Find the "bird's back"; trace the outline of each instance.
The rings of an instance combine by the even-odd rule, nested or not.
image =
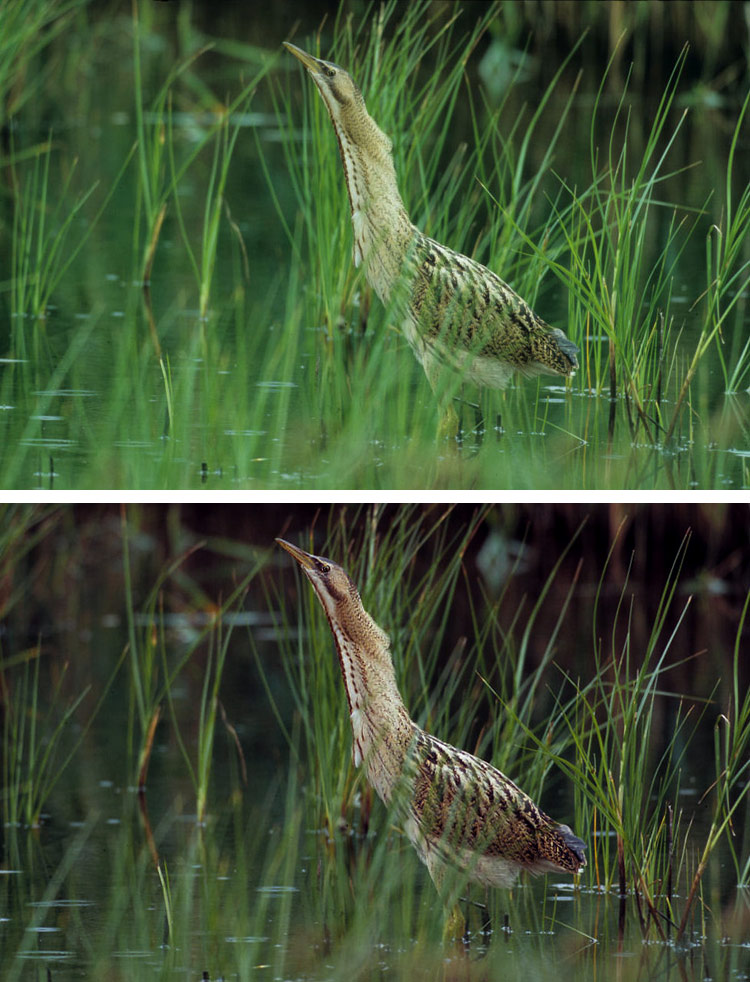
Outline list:
[[[411,259],[408,313],[402,328],[426,370],[431,363],[434,375],[444,363],[463,372],[467,381],[494,388],[504,388],[514,370],[528,376],[546,372],[570,376],[578,366],[576,346],[559,330],[549,326],[497,275],[473,259],[450,250],[417,231]]]
[[[576,872],[585,865],[584,844],[568,827],[555,822],[537,807],[516,784],[487,762],[442,742],[415,726],[409,767],[411,792],[406,829],[433,877],[440,877],[442,866],[459,867],[471,878],[487,886],[511,887],[521,869],[536,873],[553,871]]]

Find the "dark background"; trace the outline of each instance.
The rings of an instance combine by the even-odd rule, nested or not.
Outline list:
[[[693,598],[680,631],[689,654],[704,650],[706,655],[681,667],[671,678],[680,691],[701,690],[727,666],[750,581],[750,507],[742,504],[671,503],[663,504],[502,504],[488,509],[463,558],[466,577],[459,580],[448,629],[448,651],[457,639],[472,632],[468,592],[476,602],[481,586],[490,601],[505,587],[504,608],[508,623],[525,597],[533,602],[565,548],[583,524],[555,579],[542,612],[540,631],[544,635],[544,618],[554,624],[579,563],[580,570],[565,628],[578,643],[560,652],[569,669],[584,670],[593,646],[593,602],[603,576],[597,630],[606,638],[623,595],[632,606],[630,625],[636,652],[647,640],[668,575],[686,534],[690,538],[667,626],[675,622],[689,596]],[[122,617],[124,590],[122,552],[123,516],[127,522],[136,608],[145,600],[162,568],[198,544],[163,586],[165,609],[190,613],[218,604],[259,559],[267,561],[262,573],[250,585],[246,607],[261,610],[267,603],[262,578],[287,595],[297,587],[290,563],[272,541],[278,535],[308,546],[311,528],[316,550],[326,548],[327,530],[337,525],[346,528],[350,555],[356,554],[372,505],[267,504],[81,505],[56,507],[6,506],[2,522],[6,544],[2,561],[2,636],[4,657],[38,641],[49,658],[69,657],[67,632],[92,632],[103,620]],[[466,526],[477,505],[456,505],[445,520],[452,534]],[[439,503],[413,506],[431,524],[450,507]],[[384,529],[404,505],[379,506],[379,526]],[[416,566],[433,561],[430,548],[417,555]],[[371,612],[388,629],[388,612]],[[346,556],[331,556],[346,565]],[[85,645],[76,656],[83,661]]]

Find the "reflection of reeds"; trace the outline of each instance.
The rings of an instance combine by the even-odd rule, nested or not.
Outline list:
[[[699,340],[683,329],[687,312],[674,297],[705,219],[669,194],[684,166],[671,162],[685,133],[675,111],[689,89],[680,55],[639,144],[633,112],[653,110],[636,82],[618,88],[621,44],[595,95],[588,151],[572,162],[565,142],[592,78],[567,79],[591,37],[572,44],[529,109],[521,61],[513,61],[502,90],[491,95],[473,71],[483,45],[502,49],[497,33],[505,8],[459,17],[427,3],[385,4],[356,23],[341,7],[325,52],[353,71],[378,121],[394,140],[397,173],[410,214],[430,235],[489,264],[582,347],[582,367],[572,385],[554,391],[528,381],[500,394],[460,392],[468,440],[477,401],[485,421],[504,420],[462,459],[435,451],[435,402],[389,311],[372,298],[349,258],[351,241],[340,161],[323,104],[291,65],[253,46],[216,40],[211,55],[201,41],[164,60],[159,5],[133,4],[132,37],[102,16],[83,17],[78,5],[20,2],[0,9],[0,19],[15,14],[18,31],[0,31],[0,106],[32,115],[2,132],[13,219],[6,291],[12,316],[2,380],[4,484],[29,487],[42,459],[54,456],[56,486],[198,487],[204,460],[207,483],[263,487],[538,487],[715,485],[719,478],[743,481],[743,457],[720,458],[711,445],[744,447],[750,425],[739,401],[716,417],[715,366],[729,391],[745,386],[750,357],[745,328],[749,212],[747,192],[730,192],[741,175],[740,139],[747,108],[733,120],[728,159],[708,162],[727,182],[725,215],[707,237],[704,275],[691,275],[687,296]],[[112,101],[123,116],[133,107],[132,131],[105,123],[101,154],[94,154],[74,125],[43,143],[51,96],[50,70],[41,54],[54,41],[55,78],[70,79],[78,52],[111,45],[123,67]],[[205,63],[219,54],[247,65],[247,77],[214,92]],[[73,117],[108,118],[109,101],[88,102],[65,89],[65,105]],[[257,105],[275,104],[277,120],[248,120]],[[669,438],[681,447],[672,474],[662,448]],[[566,299],[551,313],[547,299],[556,279]],[[612,91],[618,92],[617,108],[602,137]],[[69,28],[81,46],[60,44],[60,32]],[[94,55],[84,66],[99,81]],[[461,379],[445,380],[457,396]]]
[[[226,537],[206,546],[243,569],[222,600],[211,600],[193,574],[200,557],[177,545],[174,558],[145,572],[135,560],[151,522],[141,506],[126,509],[119,527],[96,517],[85,535],[64,509],[7,508],[0,531],[0,614],[33,592],[55,614],[62,608],[48,598],[50,581],[69,592],[89,563],[61,559],[61,542],[81,539],[109,554],[113,527],[134,568],[118,616],[133,606],[134,652],[116,650],[100,677],[117,680],[117,699],[130,709],[120,735],[100,713],[91,729],[89,703],[69,694],[70,673],[56,690],[45,682],[52,657],[13,649],[2,640],[2,799],[5,854],[18,874],[0,876],[2,913],[1,978],[22,979],[40,927],[55,926],[62,947],[89,965],[91,977],[111,977],[112,952],[151,952],[167,975],[189,966],[194,976],[253,978],[270,965],[275,976],[348,979],[382,957],[410,978],[433,978],[443,959],[437,895],[392,814],[368,795],[359,771],[350,766],[351,735],[330,629],[305,582],[295,591],[293,569]],[[694,954],[701,943],[708,959],[743,958],[740,905],[733,936],[722,909],[728,877],[746,884],[750,860],[747,819],[750,698],[741,685],[749,598],[733,615],[735,640],[723,692],[704,704],[669,692],[686,658],[701,657],[683,644],[685,599],[688,542],[650,572],[655,604],[643,641],[636,641],[640,611],[631,602],[627,563],[621,578],[612,573],[625,536],[612,534],[610,559],[599,559],[593,583],[596,606],[578,643],[584,652],[577,670],[556,667],[557,654],[588,578],[591,525],[555,535],[555,561],[523,602],[502,581],[497,594],[471,573],[478,544],[501,519],[496,509],[365,507],[329,510],[329,523],[270,529],[345,562],[360,583],[366,604],[391,634],[399,682],[413,715],[429,730],[498,764],[587,840],[589,864],[577,887],[549,878],[471,898],[488,904],[488,915],[475,908],[473,945],[484,948],[492,977],[518,964],[518,977],[548,977],[550,963],[575,962],[596,938],[597,963],[603,972],[616,947],[644,961],[642,976],[658,974],[658,960],[673,952],[659,937],[683,931]],[[221,749],[220,698],[226,698],[226,644],[252,575],[262,609],[276,611],[277,638],[271,650],[255,650],[255,660],[288,742],[268,782],[243,782],[234,733],[228,728],[229,767],[220,786],[213,775]],[[145,797],[152,814],[141,813],[134,780],[157,706],[164,705],[154,746],[178,745],[182,752],[152,760]],[[113,740],[127,746],[127,754],[104,761],[89,789],[70,777],[91,769],[101,745]],[[697,717],[716,716],[716,769],[708,774]],[[680,793],[691,775],[711,814],[702,828]],[[446,650],[452,612],[464,593],[463,638]],[[117,976],[143,979],[144,962],[124,959]],[[658,718],[668,698],[676,707],[664,744]],[[169,613],[191,628],[188,641],[175,644]],[[40,806],[50,813],[50,826],[25,828]],[[89,819],[80,833],[62,828],[69,815]],[[613,583],[619,600],[613,614],[604,614]],[[101,773],[119,788],[117,794],[97,787]],[[486,916],[494,927],[491,939],[480,935]],[[184,684],[194,696],[181,702],[175,691]],[[81,898],[89,907],[54,909]],[[618,942],[617,913],[628,911]],[[96,675],[81,657],[77,673]],[[270,754],[273,735],[256,744]],[[181,543],[174,511],[170,534]],[[510,564],[508,580],[524,576]]]

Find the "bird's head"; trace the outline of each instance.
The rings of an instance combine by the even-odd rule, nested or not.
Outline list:
[[[334,63],[314,57],[295,45],[285,41],[284,45],[304,66],[312,78],[326,105],[340,140],[344,138],[355,143],[361,142],[363,121],[368,120],[371,125],[360,89],[347,71]]]
[[[276,542],[296,560],[313,586],[329,619],[340,621],[345,612],[353,606],[357,608],[362,605],[357,587],[342,567],[328,559],[308,553],[287,541],[277,537]]]

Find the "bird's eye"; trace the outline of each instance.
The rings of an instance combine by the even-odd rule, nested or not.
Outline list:
[[[320,569],[321,567],[321,572],[324,574],[328,574],[330,571],[330,566],[326,564],[321,564]]]
[[[333,68],[327,67],[326,67],[325,71],[325,75],[329,78],[333,78],[336,74],[336,72]]]

